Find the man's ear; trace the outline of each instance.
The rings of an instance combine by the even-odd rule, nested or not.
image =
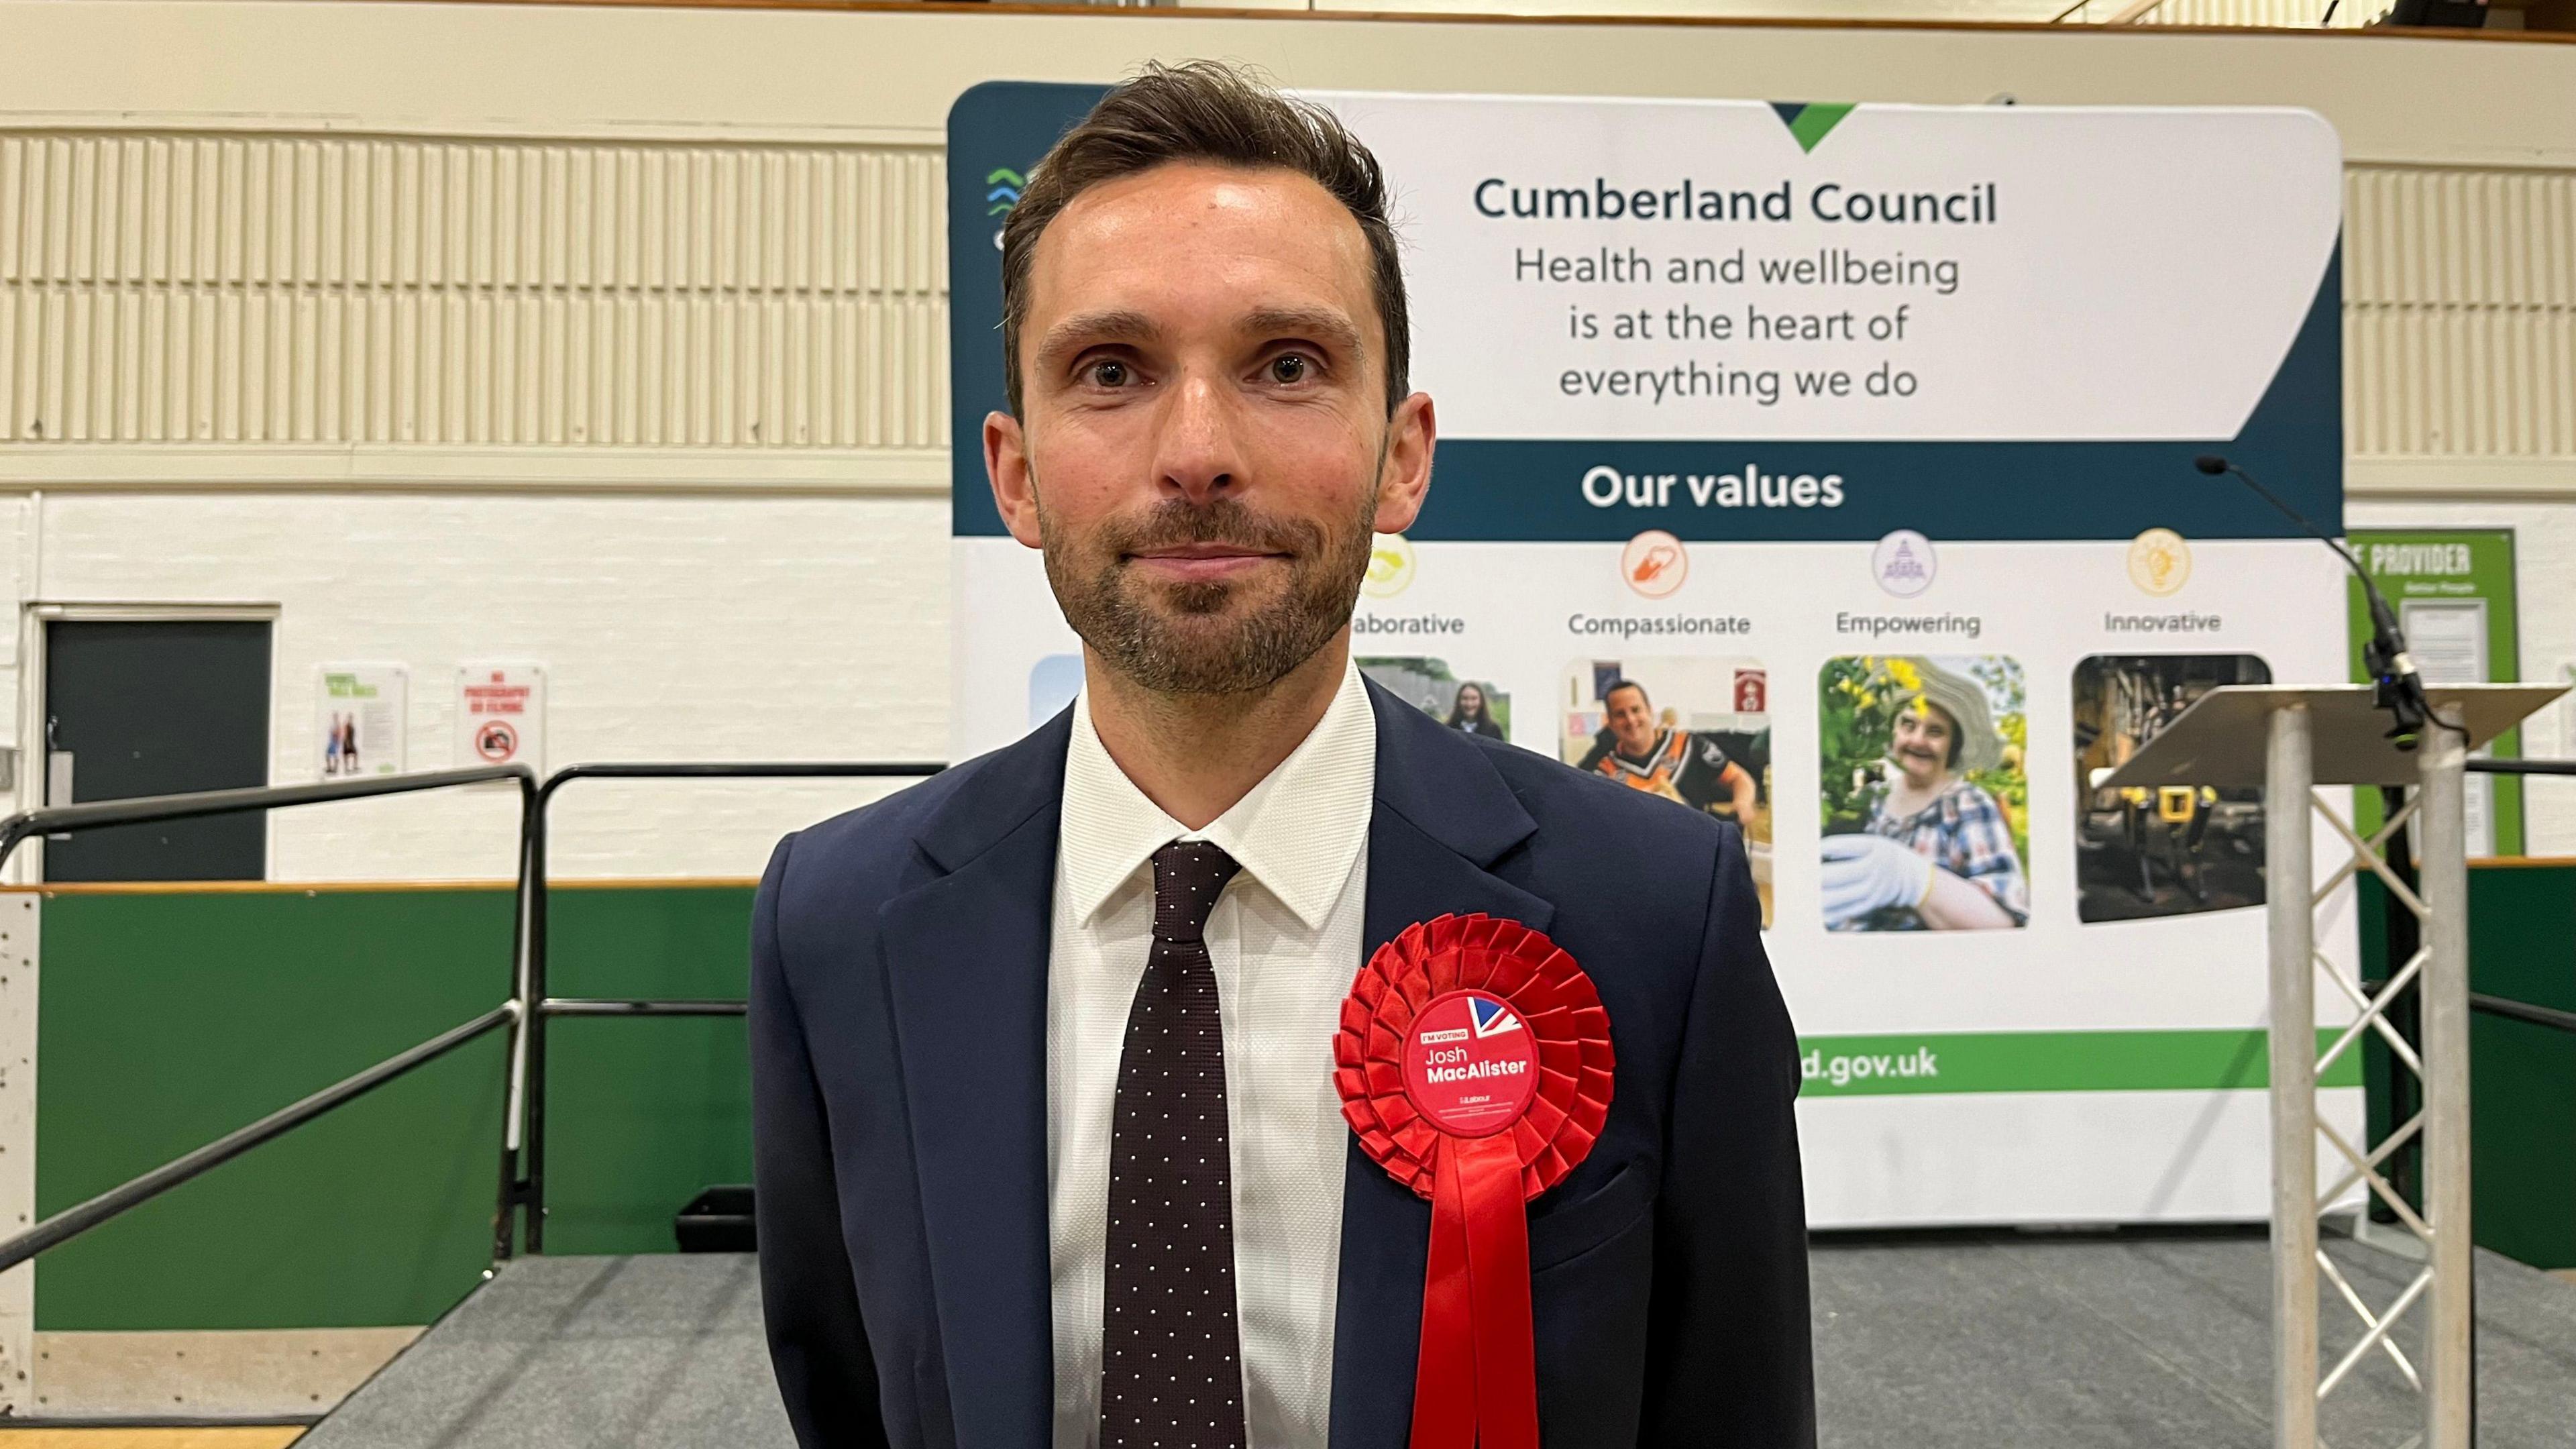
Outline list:
[[[983,429],[983,448],[989,481],[1000,516],[1013,537],[1029,548],[1040,548],[1038,511],[1022,422],[1008,413],[995,410],[987,415]]]
[[[1402,533],[1411,526],[1421,510],[1430,485],[1436,438],[1436,421],[1431,397],[1418,391],[1400,402],[1390,419],[1382,463],[1373,531],[1383,534]]]

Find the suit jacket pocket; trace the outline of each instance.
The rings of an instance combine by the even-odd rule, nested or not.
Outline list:
[[[1529,1223],[1531,1264],[1534,1274],[1578,1257],[1622,1234],[1650,1209],[1657,1189],[1654,1172],[1645,1164],[1633,1161],[1623,1164],[1608,1181],[1579,1198],[1551,1202],[1552,1194],[1537,1201]]]

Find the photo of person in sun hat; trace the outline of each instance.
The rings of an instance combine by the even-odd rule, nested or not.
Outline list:
[[[1826,925],[1836,931],[1996,929],[2023,926],[2030,913],[2024,857],[2013,812],[2027,803],[2018,742],[2023,694],[2018,664],[1998,656],[1942,660],[1918,656],[1867,656],[1829,661],[1821,682],[1826,833],[1821,845],[1820,882]]]

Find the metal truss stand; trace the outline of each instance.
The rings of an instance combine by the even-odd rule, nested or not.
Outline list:
[[[2270,961],[2270,1040],[2273,1189],[2274,1443],[2277,1449],[2313,1449],[2319,1405],[2372,1352],[2383,1353],[2425,1398],[2425,1449],[2469,1449],[2472,1411],[2469,1370],[2471,1288],[2465,828],[2463,810],[2464,737],[2454,728],[2430,727],[2416,753],[2420,777],[2405,806],[2367,839],[2316,793],[2312,707],[2302,702],[2273,710],[2268,721],[2267,801],[2308,801],[2350,854],[2313,893],[2287,887],[2312,878],[2312,821],[2276,804],[2267,823]],[[2392,903],[2420,918],[2423,945],[2372,996],[2315,948],[2315,914],[2345,882],[2366,870],[2382,879]],[[2364,1183],[2424,1246],[2424,1265],[2395,1299],[2376,1311],[2320,1247],[2318,1216]],[[2318,1113],[2317,1077],[2368,1032],[2381,1036],[2395,1067],[2417,1074],[2423,1108],[2365,1153]],[[2363,1323],[2364,1336],[2319,1377],[2320,1277]],[[2378,1170],[2388,1157],[2421,1135],[2425,1156],[2425,1203],[2421,1215]],[[2352,1003],[2357,1015],[2321,1055],[2316,1048],[2314,985],[2321,975]],[[2419,1368],[2390,1336],[2398,1321],[2422,1300],[2430,1303],[2424,1365]],[[2384,850],[2416,822],[2421,896],[2386,865]],[[2420,992],[2422,1053],[2387,1021],[2386,1008],[2411,986]],[[2317,1193],[2317,1144],[2322,1136],[2342,1162],[2328,1190]]]
[[[2532,686],[2463,686],[2428,690],[2436,720],[2411,754],[2391,746],[2367,688],[2228,687],[2212,691],[2105,782],[2113,787],[2181,783],[2223,786],[2262,783],[2267,793],[2274,1449],[2317,1449],[2318,1407],[2371,1355],[2384,1356],[2425,1401],[2423,1449],[2470,1449],[2473,1434],[2469,1014],[2464,766],[2469,752],[2562,691]],[[2363,871],[2380,877],[2395,908],[2416,914],[2422,945],[2373,994],[2317,950],[2316,914]],[[2386,1204],[2423,1247],[2423,1266],[2395,1298],[2374,1307],[2320,1247],[2319,1217],[2359,1185]],[[2366,1152],[2317,1111],[2318,1076],[2375,1032],[2387,1046],[2393,1065],[2417,1074],[2423,1107]],[[2412,786],[2405,806],[2366,838],[2315,790],[2318,784]],[[2326,1288],[2362,1321],[2363,1335],[2331,1366],[2320,1364],[2321,1291]],[[2424,1204],[2420,1213],[2380,1170],[2390,1156],[2420,1139],[2424,1156]],[[2314,1000],[2323,979],[2356,1013],[2320,1053]],[[2389,867],[2383,851],[2414,825],[2420,893]],[[2313,822],[2322,816],[2348,856],[2320,880],[2312,853]],[[2388,1021],[2388,1008],[2412,987],[2421,1005],[2421,1051]],[[2391,1336],[2399,1321],[2420,1305],[2428,1316],[2420,1365]],[[2336,1176],[2320,1192],[2319,1139],[2335,1156]]]

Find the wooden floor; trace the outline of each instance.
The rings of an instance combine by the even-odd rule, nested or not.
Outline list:
[[[0,1449],[284,1449],[305,1434],[299,1428],[0,1428]]]

